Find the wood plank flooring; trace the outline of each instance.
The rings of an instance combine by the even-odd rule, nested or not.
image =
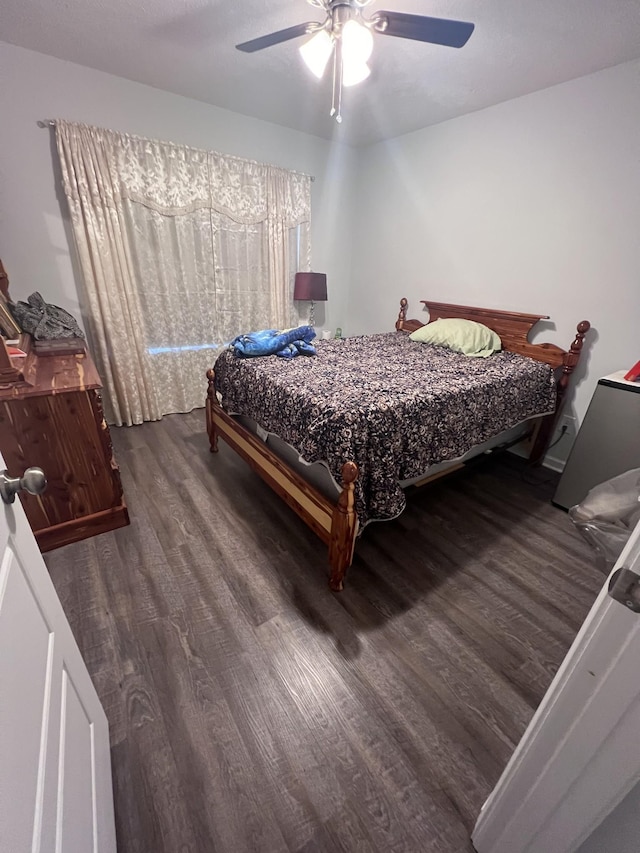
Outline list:
[[[360,539],[343,594],[329,592],[325,548],[222,441],[217,456],[209,454],[202,410],[150,424],[111,431],[132,521],[132,526],[51,552],[46,560],[110,722],[119,853],[321,853],[367,851],[425,853],[466,853],[474,821],[550,682],[604,579],[565,513],[548,503],[554,488],[550,471],[532,472],[512,456],[497,457],[414,493],[399,520],[369,526]]]

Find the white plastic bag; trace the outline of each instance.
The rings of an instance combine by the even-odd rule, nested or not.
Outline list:
[[[611,570],[634,528],[640,519],[640,469],[633,469],[592,488],[582,503],[569,509],[569,517],[597,552],[597,565],[608,574]]]

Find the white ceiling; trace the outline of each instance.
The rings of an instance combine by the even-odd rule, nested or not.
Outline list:
[[[250,55],[235,50],[235,44],[303,21],[322,20],[322,13],[301,0],[62,0],[1,0],[0,36],[2,40],[202,101],[319,136],[359,145],[389,138],[632,59],[640,58],[640,0],[415,0],[378,0],[364,12],[383,9],[472,21],[477,26],[466,47],[455,49],[377,35],[371,61],[372,73],[367,81],[345,92],[342,126],[330,119],[330,77],[318,82],[305,68],[296,49],[303,40],[290,41]]]

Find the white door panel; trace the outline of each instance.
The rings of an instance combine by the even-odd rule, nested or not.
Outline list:
[[[65,668],[62,677],[62,717],[63,723],[61,727],[62,740],[60,753],[59,770],[60,786],[58,808],[58,825],[62,830],[62,837],[72,850],[86,848],[86,839],[94,838],[93,779],[93,727],[88,714],[83,706],[72,680]]]
[[[12,504],[0,504],[0,852],[7,853],[108,853],[116,852],[107,721],[19,501]]]
[[[2,693],[0,699],[0,742],[3,746],[1,771],[3,778],[0,790],[0,828],[12,827],[12,836],[3,842],[7,850],[30,850],[33,831],[33,806],[37,801],[37,785],[40,774],[40,758],[48,664],[52,644],[50,631],[32,594],[27,580],[14,554],[10,550],[5,550],[0,579],[0,682]],[[32,803],[32,809],[16,808],[16,803]]]

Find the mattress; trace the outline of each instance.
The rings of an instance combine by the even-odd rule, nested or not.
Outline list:
[[[224,351],[215,362],[216,387],[226,412],[250,418],[267,432],[278,436],[308,463],[323,462],[338,483],[343,462],[353,460],[360,468],[356,485],[356,508],[361,526],[371,520],[394,518],[406,505],[401,483],[420,476],[435,465],[463,457],[473,448],[528,419],[555,410],[555,379],[549,365],[505,351],[483,359],[472,359],[443,348],[411,341],[407,335],[392,333],[317,342],[318,357],[299,357],[288,361],[274,357],[238,359],[231,350]]]

